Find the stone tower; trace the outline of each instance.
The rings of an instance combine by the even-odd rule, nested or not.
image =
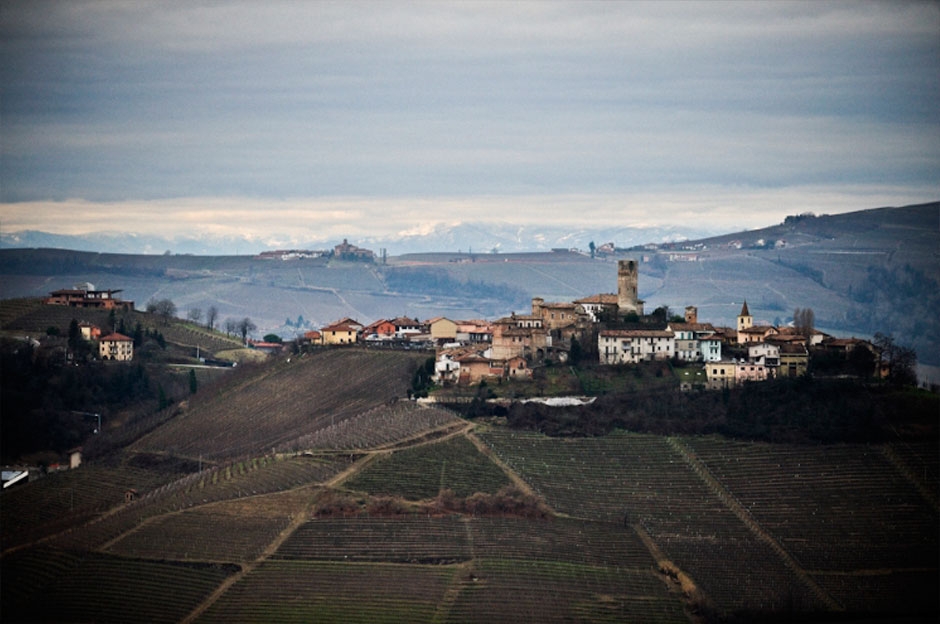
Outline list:
[[[639,315],[643,315],[642,302],[638,300],[638,263],[634,260],[618,260],[618,304],[619,314],[623,316],[629,313],[633,312]]]
[[[694,306],[687,306],[685,309],[685,323],[693,324],[697,324],[697,308]]]

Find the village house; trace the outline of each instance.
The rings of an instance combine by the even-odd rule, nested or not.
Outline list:
[[[488,343],[492,343],[493,329],[492,324],[484,320],[467,320],[463,321],[457,321],[457,327],[456,342],[467,344]]]
[[[584,313],[588,315],[592,323],[598,323],[602,315],[609,315],[613,316],[617,314],[618,294],[598,294],[576,300],[573,302],[580,306]]]
[[[396,332],[396,327],[394,323],[385,319],[380,319],[363,328],[362,333],[365,341],[384,341],[394,339]]]
[[[457,338],[457,323],[444,317],[436,317],[426,322],[429,328],[431,339],[438,344],[455,341]]]
[[[454,382],[458,381],[460,365],[456,358],[472,351],[468,350],[450,349],[439,351],[436,356],[434,373],[431,380],[436,383]]]
[[[133,359],[134,350],[133,339],[116,332],[111,334],[104,336],[99,339],[99,357],[103,360],[130,361]]]
[[[80,322],[78,325],[82,338],[90,341],[99,339],[101,335],[101,329],[93,324],[86,322]]]
[[[764,365],[751,362],[738,362],[735,366],[735,383],[738,385],[748,381],[763,381],[772,377],[772,369]]]
[[[721,339],[716,334],[715,328],[711,324],[693,322],[680,323],[672,322],[668,324],[666,329],[674,334],[675,342],[675,357],[680,360],[688,362],[717,361],[721,359]]]
[[[444,383],[449,382],[464,386],[477,384],[483,379],[528,379],[532,377],[532,370],[528,365],[526,359],[520,356],[515,356],[505,360],[495,359],[488,356],[492,351],[480,352],[468,347],[460,347],[452,349],[446,349],[439,352],[436,359],[433,380],[437,383]]]
[[[263,341],[249,340],[247,345],[251,348],[269,355],[280,353],[285,350],[285,344],[278,342],[267,342]]]
[[[402,339],[407,339],[409,336],[426,333],[426,328],[421,322],[416,319],[405,317],[398,317],[390,321],[395,327],[395,338]]]
[[[598,336],[598,351],[601,364],[610,364],[637,363],[643,361],[664,360],[673,357],[675,350],[675,338],[673,332],[665,330],[641,329],[620,329],[618,330],[602,330]]]
[[[321,332],[324,345],[336,345],[353,344],[358,341],[358,335],[363,326],[351,319],[347,318],[322,328]]]
[[[575,303],[569,303],[565,302],[561,303],[547,303],[540,297],[532,298],[532,315],[540,317],[543,322],[543,327],[551,330],[568,327],[573,325],[583,318],[589,318],[579,306]]]
[[[779,345],[779,362],[778,375],[782,377],[796,377],[804,375],[807,372],[809,364],[809,351],[805,345],[798,343],[791,343]]]
[[[455,359],[459,365],[457,383],[460,385],[474,385],[485,379],[493,379],[501,377],[503,372],[503,366],[487,357],[481,354],[473,352],[459,356]]]
[[[509,317],[504,317],[493,322],[492,357],[496,360],[508,360],[519,355],[529,361],[543,361],[551,345],[551,337],[548,331],[544,328],[542,318],[534,315],[517,315],[513,314]]]
[[[762,342],[758,343],[748,343],[748,362],[760,364],[769,367],[776,367],[780,365],[780,346],[769,342]]]
[[[122,300],[114,296],[123,290],[96,290],[91,283],[77,285],[72,289],[53,290],[44,302],[49,305],[60,305],[80,308],[119,309],[129,311],[134,310],[134,302]]]
[[[748,381],[763,381],[772,376],[769,368],[763,365],[744,361],[723,360],[715,362],[707,362],[705,366],[707,381],[705,386],[709,389],[718,389],[734,387]]]

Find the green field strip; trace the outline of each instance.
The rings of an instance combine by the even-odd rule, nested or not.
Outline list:
[[[459,498],[467,497],[476,492],[493,493],[512,483],[505,473],[463,436],[456,436],[440,442],[397,451],[379,458],[343,485],[349,488],[375,495],[399,496],[411,500],[435,498],[442,489],[451,489]]]

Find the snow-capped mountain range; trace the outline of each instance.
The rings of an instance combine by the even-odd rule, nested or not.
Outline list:
[[[560,248],[588,250],[591,242],[598,246],[610,243],[621,248],[652,243],[656,244],[708,237],[724,232],[693,227],[634,227],[570,229],[566,228],[525,226],[507,223],[459,223],[437,226],[420,231],[410,231],[388,236],[376,236],[349,234],[348,242],[377,251],[385,248],[388,255],[433,252],[532,252]],[[211,236],[165,237],[119,232],[99,232],[80,235],[67,235],[36,231],[22,231],[0,234],[0,248],[56,248],[107,253],[142,254],[249,255],[276,249],[330,249],[340,240],[303,238],[293,234],[263,236]]]

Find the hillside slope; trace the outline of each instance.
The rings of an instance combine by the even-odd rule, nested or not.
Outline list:
[[[246,366],[197,394],[182,413],[132,445],[131,450],[161,453],[196,459],[219,460],[268,452],[273,448],[354,416],[382,404],[405,396],[413,372],[428,355],[409,352],[336,349],[271,362],[255,367]]]

